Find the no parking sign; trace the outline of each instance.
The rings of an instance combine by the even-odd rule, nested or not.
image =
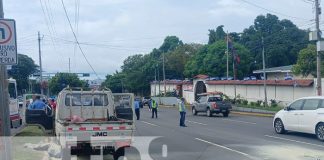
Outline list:
[[[16,31],[15,20],[11,19],[0,19],[0,65],[12,65],[17,64],[17,50],[16,35]]]

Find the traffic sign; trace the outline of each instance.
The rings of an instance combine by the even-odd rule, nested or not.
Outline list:
[[[11,19],[0,19],[0,65],[12,65],[17,64],[17,50],[16,33],[16,29],[15,20]]]

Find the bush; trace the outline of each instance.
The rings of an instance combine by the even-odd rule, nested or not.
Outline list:
[[[278,102],[276,100],[272,99],[271,98],[270,103],[271,107],[277,107],[278,106]]]
[[[249,104],[248,103],[248,101],[246,100],[242,100],[242,104],[245,105]]]
[[[262,100],[259,100],[256,102],[258,106],[261,106],[263,102]]]
[[[250,105],[253,106],[257,106],[257,103],[255,102],[250,102]]]

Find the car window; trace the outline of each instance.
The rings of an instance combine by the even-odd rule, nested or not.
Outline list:
[[[215,102],[222,101],[222,98],[220,97],[209,97],[208,102]]]
[[[202,96],[199,100],[200,103],[205,102],[207,101],[207,97],[206,96]]]
[[[301,110],[302,105],[304,101],[305,100],[298,100],[294,102],[289,106],[290,111],[291,110]]]
[[[324,108],[324,100],[321,100],[321,102],[319,106],[317,107],[320,108]]]
[[[306,100],[305,101],[305,102],[303,106],[303,110],[316,110],[318,107],[320,100],[321,99],[308,99]]]

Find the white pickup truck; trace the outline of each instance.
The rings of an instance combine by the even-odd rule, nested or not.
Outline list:
[[[109,90],[89,91],[78,90],[67,88],[60,92],[57,98],[57,105],[54,117],[49,111],[29,110],[26,111],[26,119],[30,119],[27,123],[41,124],[47,131],[52,127],[56,138],[62,149],[62,159],[71,159],[71,155],[88,152],[99,152],[102,154],[113,154],[115,160],[119,158],[119,157],[124,155],[125,147],[129,147],[132,141],[134,128],[133,105],[134,98],[133,94],[127,93],[120,93],[114,94]],[[54,125],[48,124],[51,122],[43,123],[50,118],[55,121]],[[42,123],[38,121],[42,119]],[[45,125],[50,127],[43,126]]]

